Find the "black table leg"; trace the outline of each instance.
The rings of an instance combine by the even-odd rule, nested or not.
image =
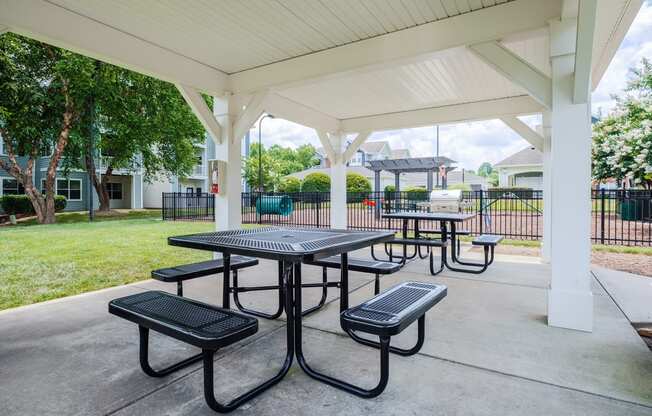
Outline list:
[[[225,252],[223,254],[223,265],[224,269],[223,274],[224,274],[223,283],[223,299],[222,303],[224,309],[230,309],[230,254]]]
[[[340,312],[346,311],[349,307],[348,290],[348,253],[342,253],[341,256],[340,279]]]
[[[295,353],[299,364],[303,371],[311,377],[317,380],[360,397],[367,398],[372,398],[381,394],[387,385],[389,377],[389,365],[390,337],[380,337],[379,343],[380,351],[380,379],[377,385],[370,389],[365,389],[316,371],[309,366],[302,350],[302,318],[301,314],[302,310],[301,299],[301,263],[296,263],[294,269],[294,331]],[[342,270],[345,270],[344,261],[346,254],[342,254]],[[341,275],[345,276],[345,272]],[[288,321],[288,324],[293,321]]]

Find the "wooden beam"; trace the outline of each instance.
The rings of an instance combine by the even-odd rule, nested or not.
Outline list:
[[[551,108],[552,96],[552,83],[550,78],[506,48],[496,41],[490,41],[469,46],[469,49],[479,58],[515,84],[523,88],[536,100],[547,108]]]
[[[251,127],[265,111],[265,102],[269,92],[268,90],[263,90],[253,95],[243,112],[235,123],[233,129],[235,138],[242,138]]]
[[[508,115],[521,115],[538,113],[542,111],[543,107],[527,95],[514,97],[429,108],[355,118],[346,119],[342,120],[342,131],[346,132],[375,131],[391,130],[426,126],[458,123],[463,122],[493,119]]]
[[[175,85],[196,116],[206,131],[217,145],[222,142],[222,129],[220,125],[213,114],[213,111],[208,107],[200,93],[191,87],[186,86],[179,84]]]
[[[357,72],[402,65],[417,58],[424,59],[439,51],[502,38],[520,32],[526,32],[547,27],[548,20],[559,17],[561,10],[561,0],[517,0],[486,8],[360,41],[322,51],[240,72],[231,75],[229,90],[236,94],[256,91],[262,88],[294,86]]]
[[[265,100],[265,111],[272,114],[276,117],[291,121],[318,130],[322,130],[328,132],[335,132],[340,130],[340,121],[333,117],[277,94],[273,93],[269,93]]]
[[[354,140],[349,145],[343,154],[342,158],[345,163],[352,158],[354,154],[359,148],[367,139],[371,135],[372,131],[365,131],[357,134]]]
[[[629,0],[623,8],[619,17],[617,25],[612,32],[600,55],[593,57],[594,64],[591,79],[592,89],[596,89],[603,76],[616,53],[633,22],[643,4],[643,0]]]
[[[573,93],[573,100],[576,104],[585,103],[589,100],[591,91],[590,80],[592,70],[593,42],[595,30],[597,5],[597,0],[581,0],[579,4],[579,11],[577,21],[576,48]]]
[[[337,159],[335,158],[339,157],[339,152],[336,153],[333,147],[329,137],[328,133],[322,130],[317,130],[318,136],[321,143],[327,155],[326,155],[330,160],[333,164]]]
[[[544,138],[540,134],[533,130],[525,123],[519,119],[515,116],[505,116],[500,118],[505,124],[527,141],[538,150],[543,152]]]
[[[163,80],[192,87],[206,93],[216,96],[223,95],[228,78],[226,74],[216,69],[163,47],[79,14],[48,1],[38,0],[27,0],[23,1],[0,1],[0,25],[9,27],[11,31],[37,40]]]

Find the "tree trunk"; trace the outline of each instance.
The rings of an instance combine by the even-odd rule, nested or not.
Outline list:
[[[88,151],[85,158],[86,169],[91,179],[94,188],[98,196],[99,206],[98,211],[102,212],[106,212],[110,211],[110,201],[107,187],[105,181],[102,181],[97,174],[94,158],[90,154]],[[110,167],[107,171],[108,176],[112,170]]]

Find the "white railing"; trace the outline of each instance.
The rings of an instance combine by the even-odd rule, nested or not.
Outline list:
[[[207,174],[207,169],[206,165],[202,165],[195,165],[191,173],[192,176],[206,176]]]

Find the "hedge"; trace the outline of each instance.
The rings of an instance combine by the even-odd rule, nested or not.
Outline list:
[[[281,179],[277,189],[278,192],[285,193],[295,193],[300,192],[301,188],[301,180],[295,177],[286,177]]]
[[[352,172],[347,174],[346,179],[347,198],[347,202],[360,202],[368,198],[370,193],[372,189],[371,184],[365,176],[361,174]]]
[[[308,175],[304,178],[301,189],[302,192],[330,192],[330,176],[324,173],[319,172],[315,172]]]
[[[429,200],[429,196],[426,188],[422,187],[409,187],[405,189],[407,195],[407,199],[411,201],[425,201]]]
[[[22,214],[27,215],[35,213],[31,202],[26,195],[6,195],[0,198],[0,206],[6,214],[13,215],[17,215]],[[65,209],[67,202],[66,198],[62,196],[56,195],[55,198],[55,211],[59,212]]]

